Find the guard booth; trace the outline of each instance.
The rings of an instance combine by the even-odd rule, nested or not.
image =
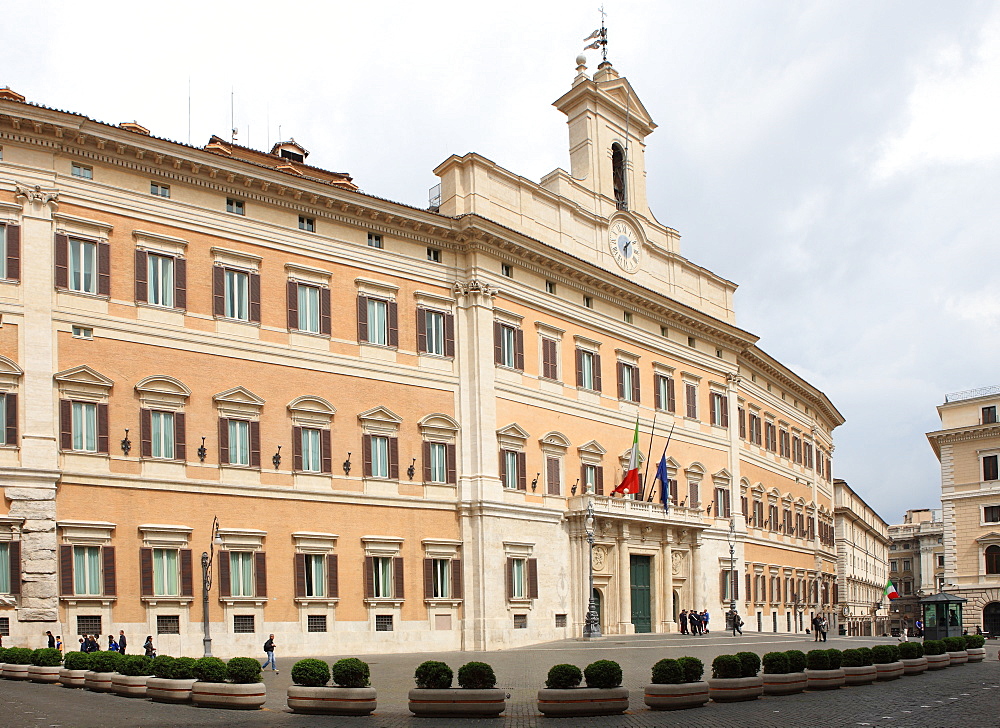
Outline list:
[[[961,636],[964,630],[963,623],[962,605],[968,601],[964,598],[942,592],[931,596],[925,597],[920,600],[924,625],[924,639],[938,640],[954,636]]]

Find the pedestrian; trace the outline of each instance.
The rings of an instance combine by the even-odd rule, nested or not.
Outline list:
[[[46,631],[47,641],[47,646],[50,650],[56,647],[56,642],[55,638],[51,632],[52,631]]]
[[[914,624],[917,637],[923,637],[923,623],[921,619],[917,619]]]
[[[274,673],[278,674],[279,672],[276,666],[276,663],[274,655],[275,646],[274,639],[274,635],[270,633],[268,640],[264,643],[263,647],[266,657],[265,663],[262,665],[262,669],[266,668],[269,664],[271,666]]]
[[[114,635],[108,635],[109,644],[108,645],[108,651],[113,652],[118,652],[118,646],[114,639]]]
[[[821,632],[821,620],[819,615],[815,615],[811,620],[814,642],[818,642],[820,640]]]
[[[79,638],[80,646],[79,650],[84,653],[88,652],[88,646],[84,638],[80,637],[82,638]]]
[[[152,658],[156,656],[156,651],[153,642],[152,636],[148,635],[143,646],[145,652],[145,656]]]
[[[125,634],[123,630],[120,630],[118,641],[118,646],[120,654],[125,654],[126,650],[127,639]]]
[[[59,649],[61,653],[63,650],[63,644],[61,636],[57,636],[56,639],[56,649]]]
[[[698,615],[695,610],[690,610],[688,615],[689,621],[690,630],[692,635],[697,635],[701,634],[700,629],[700,620]]]
[[[706,635],[710,631],[708,627],[710,619],[710,615],[707,609],[702,613],[702,620],[704,632]]]
[[[820,629],[821,633],[821,642],[827,642],[827,636],[828,624],[827,620],[824,615],[821,619],[821,625]]]
[[[678,620],[680,629],[680,633],[685,635],[689,634],[688,625],[688,614],[687,610],[682,610],[679,615]]]

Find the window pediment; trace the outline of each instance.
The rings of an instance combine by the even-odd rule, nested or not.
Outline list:
[[[394,301],[399,290],[399,287],[392,284],[359,277],[354,280],[357,287],[359,295],[369,296],[386,299],[390,301]]]
[[[218,535],[224,544],[221,548],[235,550],[256,550],[262,548],[264,539],[267,533],[266,531],[255,529],[223,528],[218,528]]]
[[[220,415],[238,417],[259,417],[261,409],[265,401],[244,387],[239,386],[217,394],[213,397]]]
[[[599,444],[596,440],[591,440],[577,448],[579,453],[583,454],[584,453],[599,456],[603,456],[607,452],[605,448]]]
[[[402,422],[402,418],[384,406],[379,406],[356,415],[365,433],[384,433],[392,434],[397,433]]]
[[[454,418],[442,413],[434,413],[426,416],[419,421],[418,426],[421,431],[422,435],[425,439],[453,440],[460,428],[459,424]]]
[[[143,545],[147,547],[176,548],[187,548],[193,528],[184,526],[159,524],[143,524],[138,526],[143,539]]]
[[[290,263],[286,263],[284,267],[287,275],[290,280],[322,286],[329,286],[332,276],[331,272],[324,270]]]
[[[1000,533],[993,531],[977,538],[975,542],[988,545],[995,544],[1000,544]]]
[[[332,553],[335,549],[339,536],[335,534],[316,532],[295,532],[291,534],[297,552],[302,553],[325,554]]]
[[[94,401],[105,400],[114,384],[112,380],[86,365],[81,365],[55,374],[54,378],[57,383],[61,394],[65,397],[76,398]]]
[[[53,213],[52,217],[57,223],[56,232],[73,237],[81,236],[99,240],[106,243],[114,226],[101,221],[78,217],[61,213]]]
[[[188,244],[186,240],[156,233],[138,230],[134,230],[133,234],[137,247],[141,250],[157,253],[163,253],[177,257],[183,257],[186,251]]]
[[[254,272],[258,272],[262,258],[259,256],[235,250],[218,247],[212,247],[211,251],[213,255],[215,264],[223,266],[241,268]]]
[[[57,522],[57,526],[61,531],[63,542],[68,544],[89,545],[109,545],[112,541],[112,534],[116,528],[116,524],[110,522],[66,520]]]
[[[512,423],[497,431],[497,437],[502,449],[522,449],[530,435],[516,423]]]
[[[447,539],[423,539],[422,542],[425,554],[425,558],[449,559],[458,557],[458,553],[463,541]]]
[[[324,398],[313,395],[305,395],[295,399],[287,405],[294,424],[301,426],[313,426],[324,427],[329,425],[336,413],[336,408]]]
[[[145,408],[181,409],[191,394],[190,389],[177,379],[167,376],[151,376],[142,380],[134,386],[139,395],[141,404]]]
[[[17,385],[18,381],[23,374],[23,370],[14,362],[6,357],[0,356],[0,391],[8,390]]]
[[[552,451],[562,455],[570,445],[568,438],[560,432],[552,431],[540,438],[539,441],[543,451]]]
[[[404,539],[400,537],[378,536],[363,536],[361,539],[366,556],[397,556],[400,552]]]

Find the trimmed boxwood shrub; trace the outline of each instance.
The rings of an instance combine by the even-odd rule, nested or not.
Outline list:
[[[63,667],[69,670],[89,670],[91,663],[91,654],[77,651],[68,652],[64,660]]]
[[[196,660],[192,670],[195,678],[199,681],[205,682],[220,683],[225,682],[226,676],[226,663],[217,657],[203,657]]]
[[[747,651],[737,652],[737,656],[741,663],[741,677],[754,677],[758,675],[761,665],[761,659],[756,653]]]
[[[873,662],[876,664],[887,664],[895,661],[893,657],[892,645],[878,645],[870,649],[872,650]]]
[[[871,648],[867,647],[861,647],[856,649],[860,653],[862,660],[862,666],[870,666],[874,664],[874,660]]]
[[[982,648],[985,644],[985,636],[981,635],[965,635],[963,638],[966,644],[966,649],[973,648]]]
[[[558,664],[549,669],[546,680],[546,688],[553,689],[569,689],[579,686],[583,678],[582,671],[574,665],[568,664]]]
[[[62,661],[62,654],[60,650],[55,648],[43,648],[34,651],[32,657],[32,665],[42,667],[56,667],[60,665]]]
[[[849,648],[842,651],[841,656],[841,667],[859,667],[863,666],[863,657],[858,649]]]
[[[6,648],[0,647],[0,665],[4,664],[5,660],[6,651],[10,648]]]
[[[963,637],[959,636],[954,636],[952,637],[948,637],[943,640],[946,646],[946,651],[951,652],[957,652],[965,650],[965,641]]]
[[[489,664],[483,662],[471,661],[459,668],[457,675],[459,686],[466,689],[491,689],[495,688],[497,680],[494,670]]]
[[[945,653],[945,643],[941,640],[926,640],[923,642],[924,652],[925,655],[940,655]]]
[[[261,665],[256,658],[244,657],[234,657],[229,660],[226,666],[226,676],[231,683],[238,684],[250,684],[259,682],[261,678]]]
[[[196,658],[184,657],[178,657],[170,665],[170,671],[169,678],[176,680],[188,680],[195,679],[194,668],[196,662]]]
[[[370,683],[370,672],[369,665],[357,658],[343,658],[334,663],[331,668],[331,675],[334,683],[341,687],[350,688],[356,688],[367,687]]]
[[[32,657],[33,650],[26,648],[15,647],[7,649],[4,658],[5,664],[22,665],[30,665]]]
[[[438,661],[425,661],[416,668],[414,676],[417,688],[428,689],[446,689],[452,687],[453,673],[451,668],[445,663]]]
[[[796,673],[803,672],[806,667],[806,654],[800,650],[788,650],[785,653],[789,661],[789,673]]]
[[[786,674],[791,672],[788,656],[785,652],[770,652],[763,655],[762,661],[763,663],[763,669],[765,674]]]
[[[607,660],[598,660],[587,666],[583,671],[586,681],[588,687],[603,689],[609,689],[619,687],[622,682],[622,670],[618,662]]]
[[[704,673],[704,664],[699,658],[685,656],[678,659],[684,673],[684,678],[683,682],[688,683],[701,681]]]
[[[830,658],[826,650],[811,650],[806,654],[807,668],[811,670],[830,670]]]
[[[892,661],[896,661],[900,660],[901,654],[898,645],[891,644],[887,646],[891,649],[890,650],[892,657]]]
[[[152,660],[149,656],[135,654],[137,655],[126,655],[121,661],[118,671],[120,674],[128,676],[147,676],[152,675],[151,664]]]
[[[154,677],[162,679],[172,679],[171,668],[175,658],[168,655],[160,655],[152,659],[151,664],[151,670]]]
[[[295,685],[307,687],[323,687],[329,682],[330,676],[330,671],[329,667],[325,661],[309,658],[297,661],[291,669],[291,676]]]
[[[742,676],[742,664],[740,658],[736,655],[719,655],[713,660],[712,667],[713,678],[718,679],[727,679],[738,678]]]
[[[841,668],[842,660],[842,651],[832,648],[826,650],[829,658],[830,665],[830,669],[836,670]]]
[[[91,664],[90,669],[95,672],[109,673],[110,672],[118,672],[123,656],[119,652],[101,651],[91,653]]]
[[[676,659],[664,658],[655,663],[652,668],[651,681],[654,684],[680,684],[685,682],[684,677],[683,669],[681,665]]]
[[[901,659],[917,659],[923,656],[923,648],[921,644],[917,642],[904,642],[898,646]]]

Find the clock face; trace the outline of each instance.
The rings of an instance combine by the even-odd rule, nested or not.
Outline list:
[[[622,269],[631,273],[635,272],[638,268],[640,263],[640,245],[637,234],[629,224],[620,220],[612,224],[609,230],[609,246],[611,254]]]

